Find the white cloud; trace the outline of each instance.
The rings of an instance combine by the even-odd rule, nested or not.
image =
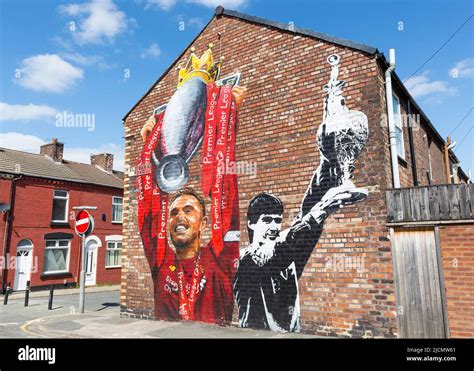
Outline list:
[[[40,146],[46,143],[42,139],[32,135],[27,135],[15,132],[9,132],[5,133],[0,133],[0,146],[12,149],[33,153],[39,153]]]
[[[90,163],[90,155],[103,153],[105,152],[114,154],[114,169],[123,171],[124,167],[124,157],[125,151],[123,145],[119,145],[112,143],[103,144],[97,147],[69,147],[66,141],[64,148],[64,159],[78,162],[88,164]],[[47,143],[44,140],[33,135],[22,134],[17,132],[8,132],[6,133],[0,133],[0,147],[4,147],[17,150],[33,153],[39,153],[40,146]]]
[[[162,10],[168,10],[170,9],[176,4],[177,0],[147,0],[147,5],[146,3],[145,9],[150,8],[155,8],[157,7],[161,9]]]
[[[468,58],[457,62],[455,66],[449,70],[449,75],[454,78],[467,78],[474,77],[474,59],[472,58]]]
[[[19,104],[9,104],[4,102],[0,102],[0,121],[26,121],[43,120],[47,120],[52,118],[56,115],[58,111],[56,109],[46,105],[39,105],[29,104],[25,105]]]
[[[187,3],[191,3],[205,6],[210,8],[214,8],[220,5],[221,6],[234,10],[246,4],[248,0],[186,0]],[[146,4],[145,9],[152,8],[158,8],[166,11],[172,8],[179,0],[146,0]]]
[[[73,45],[68,41],[58,36],[55,36],[51,38],[51,41],[56,44],[62,48],[67,50],[71,50],[73,49]]]
[[[429,71],[427,71],[422,74],[411,78],[405,82],[405,85],[413,97],[419,98],[424,97],[430,95],[437,94],[452,95],[456,93],[456,88],[450,87],[446,81],[437,80],[432,82],[429,77]]]
[[[99,56],[91,55],[93,56],[88,56],[80,54],[76,52],[72,52],[68,53],[60,53],[59,55],[64,59],[78,64],[87,66],[98,63],[98,62],[103,60],[103,58]]]
[[[161,50],[159,47],[156,43],[152,43],[150,46],[141,53],[141,58],[144,59],[150,58],[154,59],[158,59],[159,58],[161,54]]]
[[[83,70],[72,65],[64,60],[56,54],[43,54],[30,57],[23,60],[20,70],[21,74],[20,78],[15,80],[23,87],[35,91],[39,91],[59,93],[63,92],[73,87],[76,81],[84,78]]]
[[[220,5],[226,8],[233,10],[246,4],[248,0],[188,0],[186,1],[190,3],[199,4],[210,8],[214,8]]]
[[[73,35],[76,42],[81,45],[86,44],[100,44],[106,42],[113,42],[115,37],[126,30],[129,24],[132,20],[127,18],[126,14],[118,9],[112,0],[93,0],[89,3],[61,5],[59,8],[60,13],[70,16],[79,18],[79,30],[74,31]]]
[[[194,26],[195,27],[199,29],[204,27],[204,22],[201,18],[197,17],[193,17],[192,19],[191,17],[187,23],[190,27]]]
[[[114,155],[114,169],[118,170],[123,171],[124,167],[124,159],[125,151],[124,147],[113,143],[109,143],[103,144],[98,147],[68,147],[66,142],[64,149],[64,159],[77,162],[88,164],[90,163],[90,154],[111,153]]]
[[[105,62],[104,57],[97,55],[83,55],[79,53],[75,52],[65,52],[59,54],[62,58],[71,62],[81,65],[86,66],[90,66],[94,65],[101,69],[110,69],[116,66]]]

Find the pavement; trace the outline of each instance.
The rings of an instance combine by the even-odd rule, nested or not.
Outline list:
[[[193,322],[171,322],[136,319],[120,315],[120,294],[118,286],[106,286],[86,288],[85,314],[78,313],[78,307],[79,297],[77,289],[58,290],[54,295],[53,310],[48,310],[48,292],[34,292],[30,294],[30,302],[28,307],[24,307],[24,293],[16,293],[10,296],[7,305],[0,305],[0,338],[318,338],[318,336],[290,333],[279,333],[263,330],[242,329],[235,326],[224,327]]]

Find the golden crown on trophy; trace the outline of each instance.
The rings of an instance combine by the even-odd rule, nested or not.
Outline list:
[[[218,78],[221,64],[223,57],[217,62],[214,62],[212,51],[213,45],[214,44],[210,43],[207,50],[199,58],[195,53],[195,49],[193,46],[191,49],[191,54],[187,62],[185,67],[178,66],[179,70],[179,75],[178,88],[183,84],[190,79],[194,77],[200,77],[207,83],[214,82]]]

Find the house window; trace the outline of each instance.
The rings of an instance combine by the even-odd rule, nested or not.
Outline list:
[[[53,201],[52,222],[67,222],[68,197],[68,191],[62,190],[54,190],[53,197]]]
[[[122,215],[123,207],[123,198],[121,197],[115,197],[114,195],[112,202],[112,222],[118,223],[122,223],[123,219]]]
[[[17,252],[16,256],[18,257],[23,256],[31,256],[31,254],[33,247],[31,240],[27,239],[22,239],[17,245]]]
[[[399,98],[393,93],[393,112],[395,125],[396,139],[397,153],[400,158],[405,159],[405,150],[404,143],[403,128],[401,112],[400,103]]]
[[[31,240],[27,239],[22,239],[17,245],[17,249],[31,249],[33,248],[33,244],[32,244]]]
[[[64,273],[69,271],[69,260],[70,240],[46,240],[45,256],[44,263],[43,272],[48,274],[55,273]]]
[[[106,254],[106,268],[110,268],[121,267],[122,242],[120,241],[107,241]]]

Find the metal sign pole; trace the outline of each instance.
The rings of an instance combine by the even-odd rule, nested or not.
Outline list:
[[[83,233],[82,238],[82,247],[81,251],[82,257],[82,265],[80,275],[80,290],[79,305],[79,309],[80,313],[84,314],[85,298],[85,267],[86,263],[85,254],[85,236]]]
[[[82,238],[82,245],[81,249],[82,259],[81,270],[79,279],[80,285],[79,308],[80,313],[83,314],[85,305],[85,289],[86,267],[87,262],[86,255],[86,246],[85,241],[87,236],[91,234],[94,228],[94,218],[85,210],[95,210],[98,208],[94,206],[76,206],[72,209],[81,211],[79,215],[84,211],[86,212],[89,220],[89,226],[87,230],[82,232],[78,231],[77,218],[76,219],[76,232],[78,236]]]

